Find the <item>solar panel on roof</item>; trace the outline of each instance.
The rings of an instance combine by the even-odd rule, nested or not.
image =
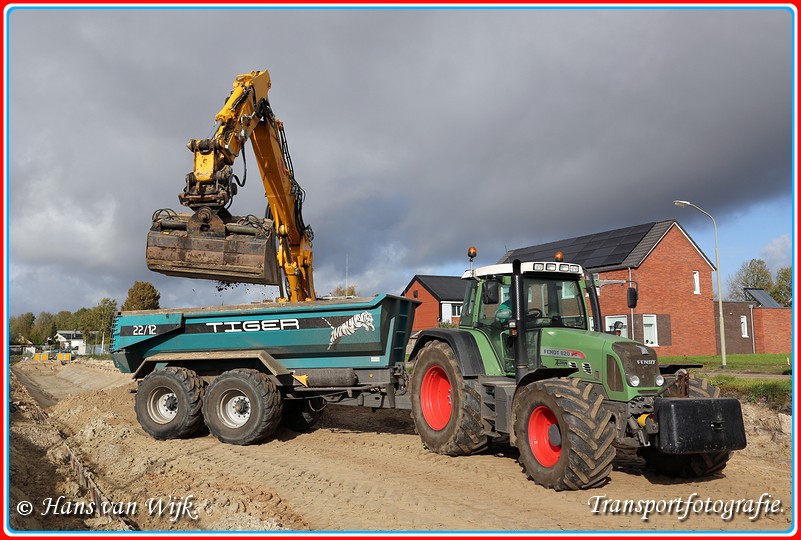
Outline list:
[[[602,247],[598,249],[594,250],[593,255],[595,257],[606,257],[610,255],[614,251],[616,246],[605,246],[607,247]]]
[[[500,262],[508,262],[516,258],[527,261],[550,259],[558,249],[565,254],[565,259],[582,265],[587,268],[595,268],[615,266],[622,264],[653,228],[656,223],[648,223],[635,226],[605,231],[511,251]]]
[[[778,308],[783,307],[772,297],[768,294],[765,290],[757,288],[744,288],[744,292],[751,297],[756,301],[763,307],[768,308]]]

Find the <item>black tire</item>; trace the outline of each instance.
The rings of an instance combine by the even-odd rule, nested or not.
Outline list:
[[[538,484],[558,491],[592,488],[604,483],[612,469],[612,462],[616,453],[614,445],[615,431],[610,412],[602,407],[603,397],[591,384],[582,382],[577,379],[554,379],[532,383],[519,390],[514,399],[514,431],[516,438],[515,444],[521,453],[519,459],[528,476]]]
[[[665,454],[651,447],[639,449],[639,454],[644,458],[647,467],[652,468],[659,474],[673,478],[698,478],[711,475],[724,469],[732,453],[728,451],[696,454]]]
[[[280,425],[293,431],[300,432],[305,432],[311,429],[318,421],[323,414],[327,403],[324,398],[318,397],[313,398],[292,400],[284,400],[282,417]]]
[[[282,397],[276,386],[268,376],[254,369],[234,369],[217,376],[207,389],[203,405],[203,416],[210,433],[221,441],[229,444],[242,445],[254,444],[262,441],[274,433],[278,426],[282,415]]]
[[[689,379],[689,397],[694,398],[718,398],[720,395],[720,389],[717,387],[709,383],[707,379],[701,379],[693,377]],[[679,397],[679,390],[677,386],[673,385],[662,395],[665,397]],[[664,378],[666,379],[665,384],[670,384],[674,381],[675,377],[669,376]]]
[[[646,466],[653,469],[659,474],[674,478],[698,478],[706,476],[722,471],[733,453],[728,451],[694,454],[665,454],[652,447],[639,448],[638,453],[646,461]],[[689,381],[689,398],[718,398],[721,390],[704,379],[692,378]],[[674,386],[665,392],[665,397],[678,397],[678,389]],[[669,379],[666,384],[673,382]]]
[[[135,410],[137,418],[143,430],[156,439],[163,440],[189,437],[197,432],[203,425],[202,405],[205,385],[200,377],[193,371],[180,367],[167,367],[154,370],[141,381],[135,395]]]
[[[481,402],[480,385],[476,379],[465,379],[462,375],[454,352],[450,346],[443,342],[433,341],[426,344],[416,357],[411,380],[412,394],[412,417],[417,431],[425,447],[436,453],[453,456],[474,454],[488,448],[489,438],[483,431],[480,410]]]

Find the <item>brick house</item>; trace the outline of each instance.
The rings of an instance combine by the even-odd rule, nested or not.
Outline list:
[[[727,354],[789,354],[792,350],[792,308],[782,307],[762,289],[745,289],[746,295],[751,297],[752,301],[723,301],[723,307]],[[716,352],[720,355],[718,313],[717,307],[715,312]]]
[[[443,323],[458,325],[463,304],[466,284],[460,277],[424,275],[415,275],[403,291],[402,296],[422,302],[416,309],[412,332],[428,328],[436,327]]]
[[[623,280],[636,282],[639,293],[639,303],[635,309],[627,308],[625,284],[613,284],[600,287],[600,299],[604,329],[611,329],[617,320],[623,323],[622,334],[656,348],[661,356],[700,355],[715,355],[717,348],[712,280],[713,264],[677,221],[669,220],[649,223],[552,242],[546,244],[511,250],[504,255],[499,262],[551,260],[557,251],[563,251],[566,261],[578,263],[602,280]]]

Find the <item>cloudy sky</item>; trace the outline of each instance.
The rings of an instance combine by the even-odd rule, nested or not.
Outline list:
[[[467,266],[466,247],[476,245],[479,264],[492,264],[509,249],[664,219],[677,219],[713,261],[715,245],[711,220],[695,210],[673,207],[673,199],[691,200],[717,219],[723,281],[746,260],[763,257],[773,269],[791,264],[794,239],[793,112],[793,12],[783,9],[324,9],[16,9],[6,12],[7,163],[5,188],[9,313],[76,310],[112,296],[121,304],[134,280],[149,280],[161,291],[163,307],[229,304],[273,297],[278,289],[247,285],[219,293],[213,282],[166,277],[147,271],[143,252],[153,210],[164,207],[185,211],[176,198],[193,163],[186,140],[206,137],[237,73],[267,69],[272,77],[271,104],[285,127],[298,181],[306,191],[305,219],[314,229],[315,283],[321,296],[347,280],[363,294],[400,293],[414,274],[460,274]],[[258,181],[250,181],[233,203],[233,214],[263,214],[265,196]]]

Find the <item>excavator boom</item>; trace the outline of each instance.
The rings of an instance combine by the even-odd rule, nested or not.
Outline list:
[[[236,77],[230,96],[217,114],[213,137],[202,140],[191,139],[187,146],[194,156],[193,170],[186,175],[186,186],[178,198],[181,203],[195,212],[180,214],[168,209],[159,210],[154,213],[147,241],[146,260],[150,270],[174,276],[280,286],[283,298],[286,283],[286,301],[315,300],[312,276],[312,230],[302,220],[302,207],[305,194],[296,181],[282,123],[275,118],[267,98],[271,83],[268,71],[256,71]],[[268,204],[264,218],[234,216],[227,210],[238,191],[246,182],[247,166],[241,181],[233,172],[233,165],[243,148],[248,139],[252,145]]]

